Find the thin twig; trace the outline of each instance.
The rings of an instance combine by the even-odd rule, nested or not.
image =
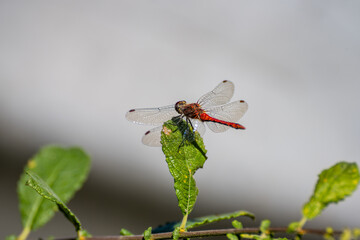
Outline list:
[[[180,233],[180,238],[198,238],[205,237],[224,236],[229,233],[235,234],[250,233],[260,233],[259,228],[247,228],[239,229],[231,228],[229,229],[220,229],[208,230],[196,231],[184,232]],[[143,235],[133,235],[131,236],[104,236],[86,237],[86,240],[139,240],[143,239]],[[327,233],[326,230],[318,229],[311,229],[303,228],[303,235],[310,234],[319,235],[323,235]],[[172,232],[168,232],[164,233],[151,234],[151,239],[172,239]],[[287,227],[279,227],[277,228],[268,228],[269,232],[274,233],[287,233]],[[334,235],[339,235],[343,232],[335,230],[331,233]],[[66,239],[57,239],[60,240],[75,240],[75,238],[68,238]]]

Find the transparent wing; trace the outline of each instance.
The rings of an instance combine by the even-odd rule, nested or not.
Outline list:
[[[225,80],[224,80],[210,92],[202,96],[198,101],[198,102],[201,106],[205,108],[207,107],[221,105],[228,103],[232,97],[234,92],[234,85],[231,81]]]
[[[166,106],[157,108],[145,108],[133,109],[129,110],[126,114],[126,119],[135,123],[142,124],[155,125],[159,125],[169,120],[173,117],[178,115],[180,114],[176,112],[174,105],[170,105]]]
[[[161,146],[160,139],[161,141],[161,136],[162,126],[161,126],[154,128],[148,131],[143,135],[142,139],[142,143],[145,145],[155,147],[159,147]]]
[[[248,108],[248,104],[245,101],[241,100],[242,101],[237,101],[226,104],[221,106],[217,106],[207,109],[205,109],[206,113],[211,117],[230,122],[237,122],[246,112]],[[218,123],[210,122],[206,122],[207,126],[214,132],[223,132],[229,129],[230,127]]]
[[[225,131],[229,129],[230,127],[228,126],[213,122],[206,122],[206,124],[210,130],[216,133],[224,132]]]
[[[206,128],[203,122],[199,120],[195,119],[190,119],[191,123],[194,128],[194,130],[199,131],[197,132],[201,135],[199,136],[203,136],[205,134]]]

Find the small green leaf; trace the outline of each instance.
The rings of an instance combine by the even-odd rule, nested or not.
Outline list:
[[[301,224],[297,221],[298,222],[291,222],[288,226],[287,231],[288,233],[292,233],[297,232],[298,229],[300,225]]]
[[[229,233],[226,235],[228,239],[233,240],[238,240],[239,239],[235,234]]]
[[[340,237],[340,240],[348,240],[355,239],[355,237],[352,237],[352,233],[351,229],[347,228],[345,229],[344,229]]]
[[[260,231],[263,233],[267,233],[271,223],[270,220],[263,220],[260,225]]]
[[[217,222],[224,220],[230,219],[242,216],[251,217],[249,218],[254,219],[255,217],[252,213],[245,211],[238,211],[234,212],[216,215],[210,215],[193,219],[189,220],[187,223],[186,228],[189,229],[207,224]]]
[[[335,240],[334,235],[334,233],[333,228],[329,227],[327,227],[326,230],[326,232],[323,236],[325,240]]]
[[[294,240],[301,240],[303,235],[302,234],[298,234],[294,236]]]
[[[161,137],[162,149],[165,155],[169,170],[174,179],[174,186],[179,205],[180,208],[184,216],[188,215],[193,209],[198,193],[198,189],[196,186],[195,180],[193,177],[197,169],[202,168],[206,158],[206,151],[201,137],[197,132],[193,133],[191,129],[185,121],[181,119],[173,118],[174,119],[164,123],[162,132],[161,133]]]
[[[15,235],[10,235],[6,237],[5,240],[16,240],[17,236]]]
[[[240,234],[240,237],[246,239],[254,239],[259,240],[263,239],[258,235],[254,234]]]
[[[72,148],[66,149],[55,146],[46,146],[39,151],[29,162],[18,183],[18,193],[20,204],[20,210],[24,229],[23,233],[39,228],[52,218],[58,207],[53,202],[45,200],[30,188],[25,186],[25,184],[28,178],[25,172],[30,170],[40,176],[52,189],[61,200],[66,204],[74,194],[82,185],[88,174],[90,167],[90,157],[79,148]],[[27,234],[22,234],[22,238]]]
[[[120,231],[120,235],[125,236],[130,236],[134,234],[129,231],[129,230],[122,228]]]
[[[352,233],[355,239],[356,239],[360,238],[360,228],[354,228],[352,231]]]
[[[243,227],[242,223],[236,220],[232,221],[232,226],[237,229],[243,229]]]
[[[32,188],[40,195],[46,199],[51,201],[57,204],[57,205],[60,210],[70,222],[72,222],[75,227],[76,231],[78,232],[82,230],[81,224],[80,222],[77,218],[71,211],[63,202],[53,191],[38,175],[29,170],[27,173],[28,174],[30,178],[27,182],[26,184]]]
[[[346,197],[352,194],[357,187],[360,177],[359,171],[356,163],[340,162],[330,168],[323,171],[320,175],[313,194],[308,203],[305,204],[303,208],[303,214],[307,219],[311,219],[319,215],[326,206],[331,203],[336,203],[342,200]]]
[[[78,234],[78,238],[81,240],[83,239],[81,238],[92,237],[92,234],[87,231],[88,230],[83,229],[79,231]]]
[[[144,239],[146,240],[150,240],[151,238],[152,231],[152,227],[149,227],[148,229],[144,231],[143,236],[144,234]]]

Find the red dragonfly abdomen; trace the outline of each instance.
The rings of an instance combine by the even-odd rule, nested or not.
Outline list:
[[[236,123],[229,122],[221,120],[211,117],[207,114],[205,113],[201,113],[200,115],[200,119],[203,121],[209,121],[221,124],[237,129],[243,129],[244,131],[245,127],[240,124]]]

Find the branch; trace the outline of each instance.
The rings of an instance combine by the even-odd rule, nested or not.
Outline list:
[[[259,228],[247,228],[239,229],[232,228],[228,229],[224,229],[206,230],[198,231],[184,232],[180,233],[180,238],[197,238],[206,237],[223,236],[229,233],[235,234],[250,233],[256,234],[260,232]],[[86,237],[86,240],[143,240],[143,235],[133,235],[131,236],[104,236],[90,237]],[[302,232],[304,236],[306,234],[323,235],[327,233],[326,230],[316,229],[308,229],[304,228]],[[172,232],[168,232],[164,233],[151,234],[151,239],[172,239]],[[287,233],[287,227],[280,227],[276,228],[268,228],[269,232],[274,233]],[[332,235],[339,235],[343,232],[334,230]],[[77,240],[74,238],[68,238],[66,239],[57,239],[60,240]]]

